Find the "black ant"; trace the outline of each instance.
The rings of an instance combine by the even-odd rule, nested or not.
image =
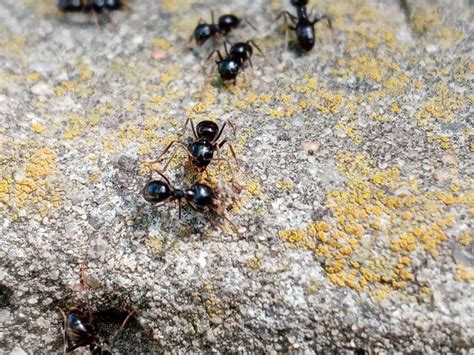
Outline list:
[[[160,160],[163,155],[167,153],[170,148],[175,144],[177,144],[186,150],[192,169],[197,172],[200,173],[204,172],[209,164],[213,161],[226,161],[230,168],[230,164],[228,160],[219,156],[219,151],[227,142],[232,155],[237,162],[238,163],[233,147],[225,138],[221,140],[220,139],[227,124],[227,122],[224,123],[221,128],[213,121],[205,120],[198,123],[196,128],[191,118],[188,118],[184,126],[184,130],[186,130],[188,122],[190,121],[195,140],[192,141],[187,145],[179,140],[174,140],[168,144],[168,145],[156,160],[147,163],[152,164]],[[160,171],[165,172],[169,164],[176,154],[177,150],[175,151]],[[231,122],[229,123],[235,132],[235,128]],[[214,159],[214,153],[217,152],[218,157]]]
[[[287,11],[280,13],[276,20],[284,16],[285,24],[286,36],[288,36],[288,28],[296,32],[298,41],[302,49],[306,52],[310,51],[314,47],[315,41],[315,31],[314,27],[316,23],[324,19],[328,20],[328,27],[332,29],[332,24],[330,19],[327,15],[317,16],[312,20],[308,18],[306,6],[309,0],[291,0],[291,5],[295,7],[297,12],[297,17]],[[287,21],[289,17],[293,24],[293,26],[288,26]],[[287,42],[288,44],[288,37]]]
[[[110,22],[115,25],[108,13],[108,11],[120,10],[126,6],[125,1],[123,0],[58,0],[58,9],[63,12],[92,12],[97,26],[99,26],[99,20],[97,14],[101,14],[105,10],[106,10],[105,14]]]
[[[69,353],[80,347],[88,346],[91,354],[96,355],[110,355],[114,353],[111,350],[105,349],[109,347],[107,342],[102,342],[96,334],[92,321],[92,314],[88,292],[91,287],[97,287],[92,284],[91,280],[87,275],[87,262],[82,262],[80,272],[80,283],[72,286],[72,289],[78,291],[87,291],[87,301],[88,315],[77,308],[73,308],[66,313],[61,311],[63,319],[65,352]],[[116,333],[112,340],[112,344],[117,337],[124,329],[129,320],[138,312],[133,309],[127,316]]]
[[[105,349],[109,347],[107,343],[101,341],[95,333],[93,325],[91,323],[90,317],[85,316],[83,312],[76,308],[73,308],[66,314],[62,312],[64,323],[65,352],[67,353],[71,352],[80,347],[88,346],[89,350],[92,355],[110,355],[114,353],[111,350]],[[126,324],[130,319],[130,318],[136,314],[136,311],[130,312],[121,325],[119,329],[113,338],[112,343],[116,338],[122,332]]]
[[[89,322],[84,320],[87,318],[79,309],[72,309],[67,314],[63,313],[64,323],[64,329],[65,345],[67,344],[65,351],[67,353],[71,352],[80,347],[88,346],[91,354],[112,354],[112,352],[103,348],[104,346],[100,340],[95,334],[93,327]]]
[[[230,50],[227,47],[227,42],[224,42],[226,57],[224,57],[218,49],[211,52],[207,59],[207,62],[216,52],[219,58],[216,62],[219,74],[223,82],[233,80],[233,85],[236,85],[236,78],[240,72],[244,70],[244,64],[248,61],[251,67],[253,67],[251,59],[253,52],[253,46],[257,49],[266,61],[267,60],[264,54],[254,41],[250,40],[246,42],[238,42],[231,45]]]
[[[142,192],[143,198],[150,203],[159,205],[176,200],[178,204],[179,218],[181,218],[181,201],[183,200],[192,208],[197,211],[201,211],[207,207],[216,213],[222,218],[229,222],[236,233],[239,234],[237,229],[233,223],[227,218],[221,206],[219,206],[217,195],[210,186],[200,183],[196,183],[187,189],[175,189],[165,175],[160,172],[157,173],[165,180],[151,180],[147,182]],[[212,225],[216,225],[212,221],[206,218]]]
[[[98,13],[104,10],[109,10],[109,11],[121,9],[124,5],[122,0],[62,0],[58,0],[58,7],[61,11],[66,12],[88,12],[92,11]]]
[[[195,29],[192,36],[191,35],[190,42],[194,38],[198,46],[202,46],[208,39],[212,37],[216,37],[220,35],[225,36],[233,30],[239,26],[242,20],[235,15],[231,14],[227,14],[223,15],[218,18],[218,22],[219,23],[215,24],[214,13],[215,12],[211,11],[211,24],[207,23],[202,19],[200,19],[198,24]],[[250,22],[246,21],[253,29],[257,30]]]

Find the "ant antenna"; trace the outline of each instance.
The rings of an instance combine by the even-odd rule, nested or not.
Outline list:
[[[244,22],[245,22],[256,32],[258,32],[257,28],[249,21],[248,20],[244,20]]]
[[[157,173],[166,181],[170,188],[172,188],[172,185],[168,178],[162,173],[160,171],[156,171],[156,173]]]

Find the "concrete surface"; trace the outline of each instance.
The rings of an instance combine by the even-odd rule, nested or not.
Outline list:
[[[61,15],[52,0],[1,0],[0,5],[0,353],[13,354],[62,352],[61,310],[87,306],[87,292],[78,289],[80,264],[87,260],[90,303],[100,336],[110,339],[128,310],[136,309],[140,312],[119,337],[114,348],[123,353],[178,351],[245,351],[373,352],[472,353],[474,332],[473,273],[473,159],[474,144],[472,127],[473,26],[471,1],[322,0],[309,6],[333,18],[333,33],[322,23],[317,25],[318,44],[304,56],[293,43],[285,56],[282,26],[271,22],[282,9],[292,10],[287,1],[133,1],[128,10],[110,14],[115,25],[102,18],[100,28],[88,14]],[[145,162],[154,159],[166,144],[178,136],[187,117],[234,122],[238,131],[225,130],[242,163],[235,173],[243,191],[233,191],[226,165],[217,179],[215,164],[203,178],[221,191],[222,205],[243,236],[232,235],[228,223],[209,212],[205,218],[186,207],[180,222],[175,205],[152,209],[138,193],[149,176]],[[224,88],[214,76],[206,77],[200,64],[214,47],[211,41],[202,48],[185,49],[186,41],[200,17],[209,19],[211,8],[218,14],[236,12],[259,28],[258,34],[245,24],[231,34],[229,41],[255,39],[270,62],[254,55],[254,70],[248,70],[235,87]],[[172,163],[167,176],[179,187],[194,182],[182,151]],[[222,230],[207,222],[206,217],[222,223]]]

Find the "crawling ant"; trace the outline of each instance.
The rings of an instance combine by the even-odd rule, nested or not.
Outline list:
[[[97,27],[99,24],[99,20],[97,14],[103,13],[107,16],[108,20],[114,24],[108,12],[110,11],[119,10],[125,7],[126,5],[124,0],[58,0],[58,9],[63,12],[67,13],[74,12],[93,12]]]
[[[297,17],[287,11],[280,13],[276,20],[284,16],[285,24],[286,36],[288,36],[288,28],[296,32],[298,42],[303,50],[303,51],[308,52],[314,47],[315,41],[315,29],[314,27],[316,23],[324,19],[328,20],[328,27],[332,29],[332,24],[330,19],[327,15],[317,16],[312,20],[309,19],[306,6],[309,0],[291,0],[291,5],[295,7],[297,12]],[[287,22],[287,18],[289,18],[293,24],[293,26],[288,26]]]
[[[198,46],[202,46],[209,38],[214,37],[214,38],[220,35],[225,36],[233,30],[239,26],[242,20],[235,15],[231,14],[226,14],[219,17],[216,25],[214,17],[214,11],[211,11],[211,24],[207,23],[202,19],[200,19],[198,24],[195,29],[192,36],[190,38],[190,42],[194,38]],[[256,28],[249,22],[245,20],[254,30]]]
[[[95,332],[90,317],[85,316],[81,310],[74,308],[66,313],[62,312],[64,323],[65,352],[67,353],[71,352],[80,347],[88,346],[89,350],[92,355],[109,355],[113,354],[106,342],[102,342]],[[123,322],[112,340],[112,344],[117,337],[123,330],[126,324],[137,312],[135,311],[130,312]]]
[[[98,287],[98,283],[93,278],[89,278],[87,274],[87,262],[82,262],[80,269],[80,278],[79,283],[70,287],[75,291],[87,291],[87,303],[88,315],[77,308],[72,308],[66,313],[61,310],[62,317],[63,317],[64,339],[65,352],[68,353],[73,351],[78,348],[88,346],[91,354],[96,355],[110,355],[114,353],[106,348],[110,348],[107,342],[102,342],[96,334],[92,321],[92,313],[89,296],[89,289]],[[124,329],[129,320],[138,312],[134,310],[129,313],[112,339],[112,344],[118,336]]]
[[[223,57],[219,50],[217,53],[219,58],[216,62],[219,74],[221,78],[222,82],[226,82],[232,80],[234,87],[236,84],[236,79],[238,75],[243,69],[243,63],[239,59],[231,57],[232,56]]]
[[[186,150],[190,164],[193,170],[199,173],[204,172],[209,164],[213,161],[226,161],[230,168],[230,164],[228,160],[219,156],[220,149],[226,144],[228,145],[232,155],[237,162],[238,163],[233,147],[225,138],[221,140],[220,139],[227,124],[226,121],[220,128],[215,122],[207,120],[199,122],[195,128],[192,118],[188,118],[184,126],[184,130],[186,130],[188,122],[190,122],[195,139],[187,145],[179,140],[174,140],[168,144],[168,145],[156,160],[147,163],[152,164],[160,160],[163,155],[167,153],[174,144],[177,144]],[[175,151],[160,171],[165,172],[169,164],[176,154],[177,150]],[[229,120],[229,124],[235,132],[235,128]],[[218,158],[214,158],[214,154],[216,151],[218,155]]]
[[[252,68],[252,63],[251,58],[253,55],[253,47],[255,47],[264,58],[266,60],[265,56],[260,48],[253,40],[249,40],[245,42],[237,42],[231,45],[229,50],[227,47],[227,41],[224,42],[225,51],[227,58],[231,58],[235,61],[239,62],[243,65],[248,61]],[[219,53],[219,50],[215,50],[210,53],[207,60],[209,60],[215,53]],[[220,57],[222,58],[222,54]]]
[[[215,191],[208,185],[200,183],[195,183],[186,189],[175,189],[167,177],[159,171],[158,174],[165,180],[151,180],[147,182],[142,192],[143,197],[147,202],[160,205],[169,202],[176,200],[178,205],[179,217],[181,219],[181,202],[182,200],[193,209],[197,211],[201,211],[207,207],[229,223],[237,234],[239,234],[236,227],[228,218],[219,203],[218,197]],[[212,225],[216,226],[214,222],[205,217]],[[217,227],[221,228],[218,224]]]
[[[65,344],[66,348],[64,352],[68,353],[80,347],[88,346],[91,354],[112,354],[112,352],[103,348],[104,346],[95,333],[92,325],[87,321],[85,321],[86,317],[79,309],[72,309],[66,315],[63,311],[62,313],[64,320],[64,332]]]
[[[58,7],[61,11],[66,12],[86,12],[93,11],[98,13],[104,10],[117,10],[123,8],[123,0],[62,0],[58,0]]]
[[[254,41],[250,40],[246,42],[237,42],[231,45],[230,50],[227,47],[227,42],[224,42],[226,56],[224,57],[218,49],[211,52],[207,59],[207,62],[216,52],[219,58],[216,62],[219,74],[223,82],[233,80],[233,85],[236,85],[236,78],[240,72],[244,70],[244,64],[248,61],[251,67],[253,67],[251,59],[253,52],[253,46],[257,49],[262,56],[266,59],[265,55]]]

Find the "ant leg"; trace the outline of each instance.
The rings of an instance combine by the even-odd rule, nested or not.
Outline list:
[[[228,159],[218,157],[220,158],[215,158],[211,160],[214,161],[221,161],[225,162],[228,166],[229,170],[231,174],[231,181],[240,187],[240,184],[237,183],[235,177],[233,169]],[[219,156],[219,153],[218,154]]]
[[[144,211],[150,207],[155,208],[156,208],[160,207],[164,205],[169,201],[163,201],[163,202],[151,205],[152,206],[144,206],[141,208],[129,218],[129,220],[134,221],[138,218],[138,216],[142,215]]]
[[[201,211],[191,202],[190,201],[186,201],[189,206],[197,212],[200,213],[201,216],[214,227],[219,229],[224,233],[226,233],[226,230],[220,225],[216,223],[209,218]]]
[[[168,178],[161,172],[159,171],[156,172],[165,180],[169,187],[172,187],[172,185]]]
[[[252,74],[254,74],[253,64],[251,58],[250,57],[248,58],[249,64],[252,70]]]
[[[286,53],[288,50],[288,43],[289,39],[288,34],[289,27],[288,22],[288,17],[293,23],[293,25],[295,25],[297,20],[297,18],[287,11],[284,11],[280,13],[275,20],[276,21],[278,21],[283,15],[284,19],[285,37],[285,48],[284,52]],[[286,65],[286,61],[285,60],[284,65]],[[293,30],[295,29],[293,28],[292,28]]]
[[[247,77],[246,73],[242,68],[242,75],[245,87],[247,84]]]
[[[275,22],[279,20],[282,16],[288,16],[295,25],[298,19],[298,18],[290,13],[291,12],[286,11],[282,11],[277,17],[274,21]]]
[[[106,10],[104,13],[104,14],[106,17],[108,22],[111,23],[113,32],[117,32],[118,27],[116,23],[113,19],[110,14],[110,11]]]
[[[223,210],[217,206],[212,206],[211,209],[220,217],[229,223],[231,227],[237,236],[241,237],[241,235],[238,230],[234,223],[228,218]],[[213,224],[212,221],[209,220],[211,224]],[[222,227],[221,229],[223,231],[224,231]]]
[[[64,355],[66,353],[67,345],[67,338],[66,334],[67,324],[67,317],[64,311],[60,309],[61,314],[63,318],[63,338],[64,342],[63,351]]]
[[[316,15],[312,22],[310,23],[313,25],[322,20],[326,20],[329,28],[331,31],[331,37],[333,42],[335,41],[334,36],[334,30],[333,30],[331,18],[327,15],[323,15],[319,16]]]
[[[236,134],[236,130],[237,132],[236,126],[231,120],[227,120],[227,125],[228,123],[231,128],[235,137]]]
[[[86,296],[88,312],[88,322],[90,323],[92,320],[92,311],[91,307],[89,291],[89,287],[87,281],[87,260],[81,263],[80,270],[80,284],[83,290],[87,291],[86,292]]]
[[[249,45],[253,45],[259,52],[263,57],[268,64],[270,64],[267,58],[264,54],[263,52],[257,44],[252,40],[248,40],[247,42]],[[249,59],[250,61],[250,58]]]
[[[219,57],[219,60],[222,61],[223,59],[222,55],[218,49],[214,49],[209,55],[204,64],[205,65],[207,65],[209,61],[215,53],[217,53]],[[212,75],[215,67],[213,66],[210,74],[208,75]],[[204,72],[205,72],[205,68],[203,67]],[[215,62],[218,63],[218,61]]]
[[[171,156],[163,167],[161,171],[164,172],[167,170],[168,166],[171,162],[175,156],[178,150],[178,147],[177,147]],[[188,148],[184,146],[188,155],[189,158],[189,153],[190,155]]]
[[[227,122],[224,122],[219,132],[212,142],[213,143],[217,142],[220,137],[222,134],[227,124]]]
[[[240,163],[236,156],[235,152],[231,143],[229,143],[226,139],[219,144],[219,148],[221,148],[224,144],[228,143],[227,144],[230,150],[232,155],[236,162],[239,168],[240,168]]]
[[[146,161],[145,164],[147,165],[151,165],[156,163],[159,162],[163,155],[167,153],[171,147],[175,144],[179,144],[181,146],[185,148],[185,149],[188,153],[189,154],[188,148],[181,142],[177,140],[173,140],[175,141],[170,142],[163,152],[159,155],[157,159],[150,161]],[[168,161],[166,165],[166,166],[168,165],[170,161]],[[175,152],[173,155],[173,157],[175,153],[176,154]]]
[[[229,57],[229,54],[227,46],[227,42],[225,39],[224,43],[225,51],[227,57]]]
[[[220,52],[218,51],[220,50],[216,49],[212,51],[211,52],[207,58],[205,63],[207,64],[211,58],[215,53]]]
[[[96,30],[100,33],[102,32],[101,29],[99,22],[99,17],[96,11],[92,10],[94,11],[92,11],[94,20],[96,26]]]
[[[211,10],[211,22],[213,26],[215,23],[214,10]]]
[[[256,32],[258,32],[257,28],[249,21],[247,20],[243,20]]]
[[[124,330],[126,325],[134,315],[135,315],[139,312],[136,310],[132,310],[127,316],[121,325],[119,329],[112,339],[112,343],[113,345],[116,339],[119,335]]]
[[[184,135],[185,131],[186,131],[188,122],[192,123],[191,124],[191,127],[195,138],[198,139],[198,137],[196,133],[195,128],[193,121],[191,117],[188,117],[183,127],[183,129],[181,135],[181,136]]]
[[[331,30],[333,28],[331,18],[327,15],[323,15],[319,16],[315,16],[315,17],[311,23],[313,25],[322,20],[327,20],[328,26]]]

